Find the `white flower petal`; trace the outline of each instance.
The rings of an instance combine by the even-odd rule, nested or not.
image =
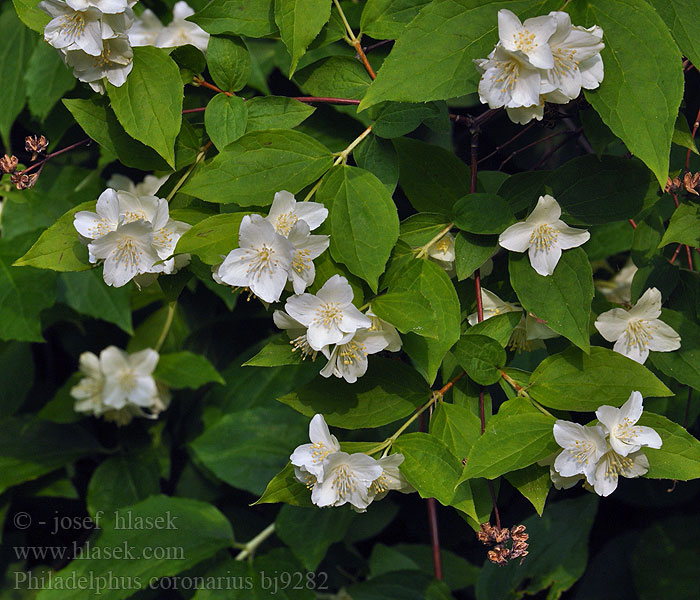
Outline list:
[[[499,237],[499,243],[502,247],[515,252],[524,252],[530,247],[533,230],[533,226],[527,222],[519,222],[507,228]]]
[[[529,259],[532,267],[539,275],[546,276],[552,275],[561,257],[562,251],[558,245],[552,245],[549,249],[543,248],[538,248],[532,244],[529,249]]]

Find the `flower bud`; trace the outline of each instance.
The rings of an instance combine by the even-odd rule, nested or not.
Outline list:
[[[15,155],[9,156],[6,154],[0,159],[0,169],[5,173],[14,173],[15,170],[18,164],[18,160]]]

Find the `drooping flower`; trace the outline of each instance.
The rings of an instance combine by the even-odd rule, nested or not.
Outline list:
[[[387,343],[386,347],[383,349],[392,352],[398,352],[402,346],[402,340],[395,326],[388,322],[376,316],[370,308],[364,313],[371,319],[371,325],[368,330],[370,332],[381,332]]]
[[[273,314],[273,321],[278,328],[286,330],[290,339],[290,343],[293,347],[292,352],[299,352],[303,360],[310,356],[313,362],[319,352],[309,346],[306,334],[307,328],[283,311],[277,310]]]
[[[323,481],[318,480],[313,487],[311,497],[313,503],[320,507],[335,506],[341,506],[347,503],[362,511],[371,503],[372,499],[369,493],[369,489],[373,482],[382,476],[383,469],[379,462],[366,454],[360,453],[349,454],[339,450],[326,457],[323,464]]]
[[[597,494],[604,497],[608,496],[617,488],[619,476],[630,478],[636,478],[648,472],[649,468],[649,463],[647,458],[642,451],[633,452],[625,456],[623,456],[610,449],[599,460],[596,466],[594,477],[594,489]]]
[[[481,292],[483,315],[483,320],[502,314],[513,312],[523,312],[522,307],[516,303],[505,302],[494,293],[482,287]],[[474,313],[467,317],[468,322],[472,327],[478,323],[478,313]]]
[[[329,246],[329,235],[311,235],[309,226],[305,220],[298,220],[289,232],[287,238],[294,248],[290,269],[288,273],[288,279],[292,284],[295,295],[304,292],[308,286],[312,284],[315,278],[315,267],[313,260],[320,256]]]
[[[295,249],[288,240],[276,233],[272,225],[258,215],[246,215],[242,220],[239,231],[239,248],[232,250],[226,257],[218,270],[218,277],[226,284],[237,287],[248,287],[253,293],[266,302],[278,302],[287,281]]]
[[[311,231],[315,230],[324,222],[328,215],[328,211],[322,204],[314,202],[297,202],[293,194],[285,190],[276,193],[268,215],[265,219],[272,224],[276,232],[285,237],[288,237],[296,223],[300,220],[305,221]]]
[[[177,47],[187,45],[192,45],[204,52],[206,51],[209,39],[209,34],[196,24],[185,19],[193,15],[195,11],[183,0],[175,3],[173,10],[173,20],[159,32],[155,40],[155,46],[161,48],[166,48]]]
[[[447,232],[438,240],[429,246],[427,253],[428,258],[440,265],[444,270],[449,272],[454,270],[455,252],[455,238],[451,233]]]
[[[132,26],[128,29],[127,33],[131,47],[155,46],[158,35],[163,31],[164,26],[156,15],[150,9],[146,9],[135,21]]]
[[[103,45],[99,54],[95,56],[88,54],[81,50],[67,50],[65,54],[65,61],[73,70],[74,76],[81,81],[88,83],[93,90],[99,93],[105,93],[103,78],[116,87],[122,87],[133,67],[133,51],[125,35],[103,40]]]
[[[359,311],[352,303],[354,294],[346,278],[339,275],[335,275],[328,279],[316,295],[306,293],[291,297],[287,301],[285,307],[287,313],[293,318],[308,328],[307,339],[310,347],[315,350],[321,350],[326,346],[339,343],[348,334],[354,334],[358,329],[371,327],[371,320]]]
[[[353,333],[346,334],[332,349],[328,345],[320,349],[329,362],[320,372],[321,376],[328,377],[333,376],[344,379],[349,383],[355,383],[357,379],[366,373],[368,366],[367,356],[385,349],[389,343],[388,336],[382,331],[372,331],[362,328]]]
[[[395,453],[379,459],[378,462],[383,470],[381,476],[373,481],[369,489],[369,496],[371,500],[380,500],[384,498],[390,490],[394,490],[404,493],[411,493],[416,491],[414,487],[409,483],[399,469],[404,460],[404,455],[399,453]]]
[[[588,231],[570,227],[560,220],[561,212],[560,206],[552,196],[546,195],[539,198],[537,206],[526,219],[507,228],[499,237],[499,244],[506,249],[517,252],[523,252],[528,251],[531,265],[538,274],[545,276],[552,275],[561,256],[562,251],[582,245],[591,237]]]
[[[158,199],[158,207],[151,221],[153,232],[153,247],[162,261],[162,272],[165,274],[171,274],[183,267],[189,264],[190,256],[185,254],[174,257],[173,256],[177,243],[183,234],[191,228],[191,225],[183,222],[174,220],[169,217],[169,207],[167,201],[163,199]]]
[[[613,350],[624,355],[641,364],[647,359],[649,351],[666,352],[677,350],[681,345],[681,338],[675,330],[658,318],[661,314],[661,292],[656,288],[649,288],[631,309],[615,308],[601,314],[595,322],[595,326],[603,337],[610,342],[615,342]]]
[[[309,438],[311,443],[298,446],[290,456],[290,460],[291,464],[314,476],[317,481],[323,481],[324,477],[323,463],[326,458],[333,453],[340,451],[340,445],[336,437],[331,434],[322,414],[316,414],[311,420],[309,426]]]
[[[555,458],[554,467],[557,472],[564,477],[571,477],[582,473],[592,486],[595,481],[595,472],[598,461],[608,450],[608,446],[603,428],[599,425],[588,427],[572,422],[561,420],[557,420],[554,425],[553,432],[556,441],[564,450]]]
[[[598,290],[606,297],[608,301],[621,304],[626,304],[631,302],[631,286],[634,276],[638,269],[630,259],[625,266],[610,279],[606,281],[596,280],[595,285]]]
[[[501,9],[498,13],[498,25],[500,44],[507,50],[511,52],[520,52],[526,56],[532,66],[541,69],[550,69],[554,67],[554,59],[548,42],[557,29],[557,21],[550,15],[531,18],[522,23],[514,13],[506,9]]]
[[[613,451],[619,455],[624,457],[639,450],[644,446],[657,449],[662,446],[662,441],[660,436],[653,428],[636,425],[643,411],[643,400],[640,391],[633,391],[627,401],[619,408],[607,405],[601,406],[596,412],[596,416],[608,434],[608,440]]]

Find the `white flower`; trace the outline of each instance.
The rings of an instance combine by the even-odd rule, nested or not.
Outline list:
[[[189,224],[169,218],[169,207],[166,199],[156,199],[158,202],[158,208],[151,220],[153,232],[153,247],[163,262],[156,272],[162,272],[166,274],[171,274],[175,272],[179,269],[189,264],[190,256],[186,254],[176,257],[172,257],[176,247],[177,243],[182,235],[192,227]]]
[[[328,215],[328,211],[322,204],[314,202],[297,202],[293,194],[285,190],[275,193],[273,202],[268,215],[265,220],[272,224],[276,232],[285,237],[289,235],[296,223],[300,220],[306,221],[310,231],[315,230],[324,222]]]
[[[581,27],[572,26],[570,16],[565,12],[555,11],[549,13],[556,23],[556,30],[549,40],[549,46],[554,59],[553,68],[546,73],[553,87],[558,89],[564,95],[570,99],[578,98],[582,87],[592,89],[598,87],[603,77],[603,68],[599,53],[604,47],[602,40],[603,32],[600,27],[594,26],[589,29]]]
[[[660,436],[653,428],[635,425],[641,416],[643,409],[643,401],[641,393],[634,390],[627,401],[619,408],[607,405],[601,406],[596,412],[597,418],[609,435],[609,442],[613,451],[624,457],[639,450],[644,446],[657,449],[662,446],[662,441]]]
[[[608,446],[603,428],[599,425],[588,427],[575,423],[557,419],[553,427],[553,433],[556,441],[564,450],[555,458],[554,467],[557,472],[564,477],[571,477],[582,473],[592,486],[595,481],[594,475],[598,461],[608,450]]]
[[[104,386],[104,378],[98,356],[91,352],[85,352],[80,355],[79,361],[80,365],[80,370],[85,377],[81,379],[79,383],[72,388],[70,393],[72,397],[77,400],[74,406],[75,412],[82,412],[92,414],[99,416],[104,410],[102,402],[102,394]]]
[[[648,472],[649,466],[647,457],[640,451],[634,452],[624,456],[617,454],[614,450],[610,449],[600,459],[596,466],[594,477],[594,489],[597,494],[604,497],[609,495],[616,489],[618,482],[618,476],[622,476],[628,478],[636,478]]]
[[[544,276],[551,275],[554,271],[563,250],[580,246],[590,238],[588,231],[570,227],[560,220],[561,212],[560,206],[552,196],[546,195],[539,198],[537,206],[525,221],[516,223],[505,230],[499,237],[499,244],[506,249],[517,252],[524,252],[528,249],[530,262],[537,273]]]
[[[378,461],[363,453],[349,454],[345,452],[339,451],[331,454],[326,457],[323,464],[323,480],[318,480],[313,486],[311,498],[313,503],[320,507],[339,506],[349,503],[357,509],[364,510],[373,501],[369,493],[369,489],[373,482],[382,476],[383,469]]]
[[[100,353],[100,361],[105,378],[103,401],[105,405],[115,409],[123,408],[128,402],[140,407],[148,408],[153,405],[157,396],[157,387],[152,374],[159,360],[159,353],[149,348],[129,355],[115,346],[109,346]]]
[[[87,248],[96,259],[104,259],[104,266],[103,277],[107,284],[116,287],[122,287],[137,275],[152,272],[163,272],[163,266],[157,264],[161,260],[153,245],[153,230],[151,224],[142,220],[120,224],[117,229],[92,241]]]
[[[65,0],[66,4],[76,11],[85,11],[92,7],[97,9],[106,14],[113,14],[125,12],[135,4],[135,0]]]
[[[650,351],[665,352],[676,350],[681,347],[681,339],[677,332],[664,322],[658,319],[661,313],[661,294],[657,288],[650,288],[642,296],[634,306],[629,310],[618,308],[602,313],[595,322],[595,326],[603,337],[610,342],[615,342],[613,349],[643,365]]]
[[[92,240],[97,239],[117,229],[119,222],[120,213],[118,196],[116,190],[107,188],[99,197],[96,206],[96,213],[89,211],[79,211],[74,216],[74,227],[82,237],[88,240]],[[95,263],[95,257],[91,255],[89,261]]]
[[[307,328],[307,340],[311,348],[315,350],[321,350],[330,344],[336,344],[345,338],[345,334],[352,334],[360,328],[368,328],[372,325],[370,319],[364,315],[352,304],[353,292],[345,277],[335,275],[328,279],[315,296],[307,293],[291,297],[287,301],[285,307],[287,313]]]
[[[429,246],[427,253],[428,257],[432,259],[446,270],[450,270],[454,266],[455,254],[455,237],[450,233],[448,232],[438,240]]]
[[[381,476],[373,481],[369,489],[369,495],[371,499],[382,500],[390,490],[394,490],[404,493],[411,493],[416,491],[414,487],[409,483],[400,471],[399,466],[404,462],[404,455],[399,453],[394,453],[377,461],[383,470]]]
[[[310,235],[310,228],[305,220],[298,220],[288,234],[287,238],[294,248],[291,265],[288,275],[288,280],[292,282],[294,293],[299,294],[303,293],[307,287],[313,283],[315,276],[315,268],[313,260],[322,254],[329,246],[329,235]]]
[[[596,281],[595,284],[597,289],[611,302],[622,304],[631,303],[631,286],[634,276],[638,270],[630,258],[626,265],[608,281]]]
[[[146,175],[142,182],[135,184],[132,180],[125,176],[120,174],[113,174],[107,182],[107,186],[117,191],[121,191],[128,192],[138,197],[147,196],[155,196],[158,191],[169,178],[169,174],[162,177],[157,177],[153,175]]]
[[[137,19],[127,32],[130,44],[134,47],[147,46],[155,46],[158,35],[164,30],[164,26],[155,14],[150,9],[146,9]]]
[[[206,52],[209,39],[209,34],[194,23],[184,20],[188,17],[193,15],[195,11],[184,1],[179,1],[174,5],[172,22],[158,33],[154,46],[161,48],[168,48],[182,46],[189,44],[195,46],[203,52]]]
[[[497,315],[513,312],[522,312],[523,309],[516,303],[505,302],[492,292],[482,287],[481,292],[483,315],[483,321]],[[478,323],[478,313],[473,313],[467,317],[468,322],[472,327]]]
[[[57,50],[80,50],[92,56],[99,56],[103,50],[102,20],[103,13],[93,7],[83,11],[77,11],[65,2],[58,0],[44,0],[37,6],[52,18],[44,30],[44,39]]]
[[[554,65],[554,60],[548,42],[557,29],[557,22],[551,15],[531,18],[522,23],[514,13],[506,9],[501,9],[498,13],[498,24],[500,43],[505,49],[511,52],[519,51],[526,56],[532,66],[542,69],[551,69]]]
[[[304,472],[309,473],[315,477],[318,482],[323,481],[324,477],[323,462],[330,454],[340,451],[340,445],[336,437],[330,433],[330,432],[322,414],[316,414],[311,420],[309,427],[309,438],[311,443],[298,446],[290,456],[290,460],[291,464],[304,470]]]
[[[386,348],[389,342],[386,334],[381,331],[370,331],[366,329],[361,329],[353,333],[346,334],[331,350],[329,346],[325,346],[321,350],[328,360],[328,364],[319,372],[324,378],[333,375],[339,378],[343,378],[349,383],[355,383],[357,379],[366,373],[368,366],[367,356],[378,352]]]
[[[218,277],[226,284],[237,287],[247,287],[262,300],[269,303],[278,301],[286,283],[294,254],[294,248],[287,239],[276,233],[271,224],[258,215],[246,215],[242,220],[239,231],[239,248],[232,250],[226,257],[218,270]]]
[[[287,330],[287,333],[290,338],[290,343],[293,347],[292,352],[299,351],[304,361],[309,355],[314,362],[318,352],[309,346],[306,334],[307,328],[283,311],[279,310],[275,310],[273,314],[273,320],[276,326],[281,329]]]
[[[371,319],[371,325],[368,330],[371,332],[375,331],[383,334],[387,343],[386,347],[383,349],[392,352],[398,352],[402,346],[402,340],[397,330],[393,325],[378,317],[369,309],[364,313]]]
[[[555,488],[558,489],[569,489],[575,486],[579,481],[584,480],[585,482],[585,477],[581,474],[577,474],[572,476],[566,477],[563,476],[555,470],[554,463],[556,459],[563,450],[562,450],[536,462],[540,466],[549,466],[550,477]]]
[[[103,78],[116,87],[120,87],[124,84],[133,67],[133,51],[125,35],[104,40],[99,54],[95,56],[88,54],[81,50],[68,50],[65,54],[65,62],[72,67],[74,76],[81,81],[88,83],[95,92],[104,93]]]

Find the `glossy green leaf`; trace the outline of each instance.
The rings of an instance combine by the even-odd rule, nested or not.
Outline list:
[[[699,152],[695,140],[691,134],[688,124],[684,115],[680,114],[679,115],[674,125],[674,130],[672,138],[672,142],[677,145],[690,150],[697,155]]]
[[[674,242],[688,245],[692,247],[700,247],[700,205],[683,203],[677,207],[658,247],[662,247]]]
[[[223,150],[227,145],[241,137],[246,130],[248,110],[246,104],[242,98],[234,96],[228,97],[224,94],[217,94],[207,105],[205,113],[205,125],[207,133],[218,150]]]
[[[330,234],[330,252],[334,260],[345,264],[352,273],[368,282],[373,291],[377,292],[378,278],[383,272],[399,233],[399,222],[396,208],[390,194],[378,178],[371,173],[360,168],[343,165],[334,168],[324,179],[317,192],[316,199],[325,204],[329,211],[328,230]]]
[[[211,265],[220,264],[225,256],[233,249],[238,247],[238,236],[241,222],[245,215],[250,213],[237,212],[239,213],[226,213],[214,215],[199,222],[186,232],[179,240],[176,249],[176,254],[187,253],[196,255],[205,263]]]
[[[28,27],[34,31],[42,33],[45,27],[51,19],[47,13],[38,8],[38,0],[12,0],[15,9],[21,21]]]
[[[672,377],[681,383],[691,386],[696,390],[700,390],[700,327],[680,313],[666,309],[662,310],[661,320],[671,326],[681,336],[681,349],[671,352],[650,352],[650,360],[654,366],[666,375]]]
[[[347,98],[359,100],[364,96],[371,82],[370,78],[363,66],[359,61],[349,57],[334,56],[313,64],[297,72],[294,77],[294,81],[307,93],[314,96]]]
[[[438,117],[440,113],[439,107],[434,103],[421,104],[401,103],[387,103],[379,108],[373,116],[374,121],[372,130],[375,135],[384,138],[394,138],[402,136],[414,130],[422,123]]]
[[[427,245],[438,237],[439,234],[444,232],[449,223],[445,215],[438,213],[418,213],[410,216],[401,222],[399,239],[410,246],[415,248]]]
[[[500,369],[505,365],[506,357],[505,351],[500,343],[493,339],[482,335],[463,335],[452,348],[452,353],[470,378],[481,385],[490,385],[497,382],[501,378]]]
[[[509,261],[510,281],[523,307],[545,322],[547,326],[559,333],[587,352],[589,348],[589,318],[591,302],[594,294],[591,265],[584,251],[580,248],[574,248],[563,252],[555,270],[551,276],[540,276],[531,266],[527,254],[510,253]]]
[[[650,371],[645,367],[620,354],[605,348],[591,347],[589,355],[577,348],[571,347],[563,352],[546,358],[531,375],[527,390],[534,399],[546,406],[562,410],[595,411],[602,404],[620,406],[627,401],[632,391],[640,391],[643,397],[660,397],[673,395],[671,391]]]
[[[161,354],[155,370],[153,374],[155,378],[163,382],[172,388],[177,389],[187,388],[196,389],[208,383],[215,382],[224,385],[225,381],[211,363],[204,356],[187,351],[182,351],[177,353]]]
[[[437,338],[438,324],[438,317],[434,314],[430,300],[419,293],[399,292],[389,292],[374,299],[371,303],[372,312],[377,316],[393,325],[402,333],[412,332],[423,337]]]
[[[284,334],[279,334],[269,342],[254,356],[243,364],[243,366],[273,367],[301,363],[304,359],[299,352],[295,352],[295,348],[290,341],[288,336]]]
[[[247,131],[253,131],[269,129],[289,129],[294,128],[314,113],[314,107],[291,98],[272,96],[259,96],[247,100],[248,116]]]
[[[700,64],[700,33],[694,25],[694,18],[697,14],[697,4],[692,0],[650,0],[650,3],[669,28],[673,37],[684,55],[694,64]]]
[[[639,425],[653,428],[662,438],[662,445],[660,449],[645,448],[643,453],[647,456],[649,463],[649,470],[645,477],[657,479],[668,479],[685,481],[700,478],[700,442],[683,427],[663,416],[645,411],[638,422]]]
[[[399,167],[398,156],[392,144],[388,141],[373,135],[370,135],[358,146],[353,151],[353,157],[358,167],[369,171],[375,175],[387,188],[392,195],[398,182],[399,174]]]
[[[457,274],[458,280],[461,281],[472,275],[477,268],[479,268],[496,253],[498,246],[497,238],[494,236],[486,236],[471,234],[461,231],[455,237],[455,267]]]
[[[289,462],[282,470],[271,479],[262,495],[254,504],[274,503],[281,502],[295,506],[313,506],[310,497],[310,493],[306,486],[297,479],[294,472],[294,468]]]
[[[13,415],[21,406],[34,383],[35,369],[30,343],[26,342],[12,341],[8,342],[0,342],[0,362],[3,366],[0,376],[0,398],[2,402],[0,406],[0,418],[5,418]]]
[[[243,88],[249,79],[251,70],[251,61],[249,51],[241,38],[236,36],[214,36],[209,39],[207,50],[207,63],[209,71],[214,82],[222,91],[235,92]]]
[[[331,4],[325,0],[275,0],[275,21],[279,29],[281,38],[291,57],[290,78],[295,70],[299,60],[305,53],[308,46],[319,33],[330,17]]]
[[[453,221],[456,227],[467,232],[477,234],[500,234],[515,222],[515,218],[507,202],[495,194],[478,193],[468,195],[458,200],[454,206],[454,216]]]
[[[481,322],[467,328],[464,335],[476,335],[481,337],[485,336],[498,342],[502,347],[506,347],[510,341],[511,335],[514,329],[519,323],[523,316],[521,312],[518,311],[514,312],[508,312],[490,317]]]
[[[480,418],[465,407],[460,405],[440,402],[435,410],[430,420],[430,433],[441,439],[455,456],[461,459],[467,457],[473,445],[481,434],[481,427]]]
[[[240,206],[264,206],[272,204],[275,192],[285,189],[294,194],[317,179],[332,166],[333,160],[330,151],[322,144],[311,137],[298,131],[273,129],[273,130],[249,132],[231,144],[222,152],[202,167],[182,188],[183,192],[210,202],[225,203],[234,203]]]
[[[257,0],[253,2],[246,0],[211,0],[204,8],[186,19],[197,24],[212,35],[223,34],[234,34],[256,38],[270,35],[277,32],[277,27],[274,20],[274,0]]]
[[[317,378],[312,382],[278,399],[308,417],[312,417],[318,413],[323,414],[328,424],[348,429],[358,429],[366,427],[377,427],[393,422],[410,414],[429,398],[429,388],[413,369],[398,361],[371,356],[367,373],[351,385],[338,378]]]
[[[361,17],[361,32],[378,39],[397,39],[404,31],[406,26],[430,0],[368,0],[365,5]]]
[[[505,477],[511,485],[517,489],[524,497],[528,499],[540,516],[542,516],[548,494],[552,484],[548,467],[542,467],[534,464],[527,467],[505,474]]]
[[[155,150],[174,168],[175,164],[174,144],[181,127],[182,115],[183,86],[177,65],[163,50],[151,47],[139,47],[134,49],[133,68],[124,85],[116,87],[108,83],[106,85],[112,107],[119,122],[128,134]]]
[[[71,71],[63,62],[59,53],[50,45],[41,43],[37,45],[33,52],[24,75],[29,109],[33,116],[43,121],[48,115],[61,97],[67,92],[73,89],[76,84],[76,80]]]

